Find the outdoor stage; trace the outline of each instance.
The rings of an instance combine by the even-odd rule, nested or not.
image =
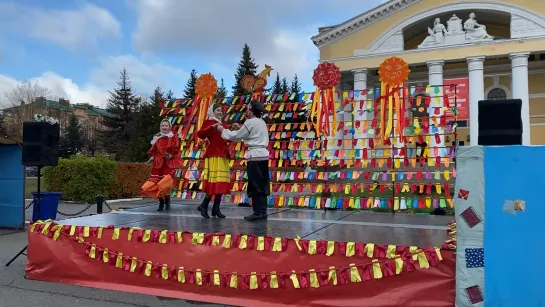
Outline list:
[[[453,306],[455,299],[455,251],[438,249],[450,238],[447,233],[449,223],[454,217],[444,216],[392,214],[345,211],[319,211],[270,208],[268,221],[246,222],[242,217],[250,213],[251,209],[225,205],[222,210],[228,219],[202,219],[196,210],[196,205],[173,205],[171,213],[157,212],[155,206],[60,221],[63,225],[37,223],[30,227],[26,278],[100,288],[240,306]]]

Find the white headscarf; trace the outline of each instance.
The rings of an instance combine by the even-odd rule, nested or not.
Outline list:
[[[221,123],[221,120],[216,117],[214,113],[214,110],[218,108],[220,106],[212,104],[208,109],[207,114],[208,118],[212,120],[214,120],[220,123]]]
[[[164,133],[160,131],[159,133],[158,133],[152,138],[151,145],[154,145],[157,141],[158,140],[163,137],[169,137],[169,138],[173,136],[174,135],[170,129],[168,133]],[[164,122],[170,123],[169,124],[172,129],[172,124],[168,121],[166,120],[162,120],[161,123]]]

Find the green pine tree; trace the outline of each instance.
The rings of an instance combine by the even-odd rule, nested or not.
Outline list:
[[[227,97],[228,93],[226,88],[224,84],[224,80],[222,79],[221,78],[221,82],[216,92],[215,98],[220,98]]]
[[[281,94],[289,93],[290,91],[290,86],[289,86],[286,78],[284,78],[282,79],[281,90]]]
[[[161,105],[163,101],[173,98],[173,94],[170,90],[166,95],[162,92],[161,88],[157,87],[154,92],[149,101],[142,103],[141,109],[130,126],[131,135],[130,136],[130,141],[122,156],[122,160],[132,162],[145,162],[148,158],[148,152],[150,148],[150,140],[159,130]]]
[[[196,94],[195,90],[195,86],[198,78],[197,73],[195,69],[193,69],[190,74],[189,80],[187,82],[186,86],[184,90],[183,98],[186,99],[192,99],[194,98]]]
[[[278,72],[275,80],[272,86],[271,90],[271,94],[278,94],[282,93],[282,83],[279,75]]]
[[[298,79],[298,77],[296,73],[293,79],[290,90],[291,93],[299,94],[302,90],[302,86]]]
[[[246,75],[256,76],[257,68],[255,61],[251,56],[251,52],[249,46],[245,43],[243,50],[242,57],[239,63],[235,76],[235,85],[232,87],[234,96],[248,95],[252,93],[242,88],[241,83],[242,78]]]
[[[85,144],[84,130],[78,118],[73,114],[72,114],[67,125],[59,143],[59,156],[64,158],[68,158],[79,153],[83,151]]]
[[[107,111],[113,116],[109,117],[104,117],[103,122],[105,128],[101,135],[101,142],[106,152],[113,155],[119,160],[121,155],[128,143],[130,138],[130,124],[134,121],[136,114],[140,108],[141,100],[133,91],[127,71],[123,69],[120,75],[120,79],[117,83],[118,87],[114,91],[110,91],[110,96],[107,103]]]

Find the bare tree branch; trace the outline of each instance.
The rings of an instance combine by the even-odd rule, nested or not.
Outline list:
[[[52,95],[49,90],[35,82],[34,83],[29,80],[25,80],[20,83],[11,91],[5,94],[4,98],[8,107],[4,110],[5,122],[6,128],[11,136],[19,140],[22,138],[22,122],[32,120],[36,109],[41,109],[45,106],[37,102],[37,98],[48,98]]]

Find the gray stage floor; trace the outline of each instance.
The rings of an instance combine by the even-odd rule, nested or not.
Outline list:
[[[297,237],[315,240],[321,239],[339,241],[371,242],[377,244],[386,244],[412,246],[440,246],[448,239],[446,231],[448,223],[455,219],[451,216],[416,215],[343,211],[317,211],[280,208],[268,208],[269,218],[265,221],[249,222],[242,220],[244,216],[250,214],[252,209],[233,206],[222,206],[222,212],[228,217],[224,219],[203,219],[196,209],[196,205],[185,205],[173,204],[170,212],[156,212],[156,206],[149,206],[99,215],[89,216],[64,220],[60,223],[85,226],[102,226],[113,225],[119,227],[123,226],[150,229],[199,232],[217,232],[262,235],[267,234],[276,237]]]

